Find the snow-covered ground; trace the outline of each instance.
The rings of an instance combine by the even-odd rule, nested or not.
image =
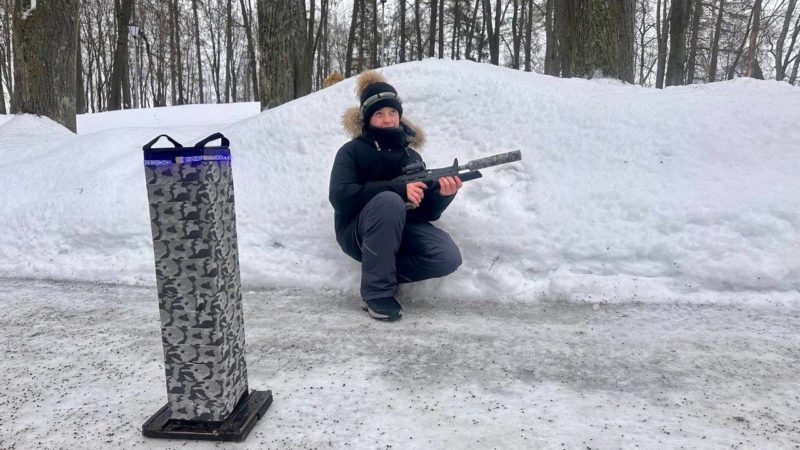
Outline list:
[[[383,72],[403,97],[405,114],[425,129],[430,143],[421,151],[431,168],[520,148],[524,161],[485,170],[483,179],[468,183],[439,222],[461,246],[464,264],[453,276],[403,287],[399,295],[407,315],[398,323],[375,322],[357,307],[359,267],[339,250],[333,236],[333,212],[327,200],[328,175],[335,151],[348,139],[339,123],[344,109],[355,104],[353,79],[260,114],[258,104],[194,105],[79,116],[77,136],[44,117],[0,116],[0,329],[0,448],[175,448],[186,444],[142,439],[139,426],[166,401],[152,250],[141,146],[163,132],[189,145],[218,130],[231,139],[246,326],[249,387],[274,390],[275,402],[242,448],[774,448],[800,447],[800,213],[800,90],[784,84],[750,79],[658,90],[628,86],[609,80],[566,80],[466,62],[428,60],[386,68]]]
[[[383,73],[403,97],[405,114],[425,129],[430,141],[422,153],[431,168],[520,148],[524,161],[484,171],[485,178],[467,184],[440,222],[460,244],[465,264],[452,276],[410,287],[409,294],[478,300],[533,301],[558,298],[592,302],[649,301],[782,303],[798,301],[800,283],[800,90],[783,83],[747,79],[659,90],[628,86],[609,80],[562,79],[467,62],[427,60],[386,68]],[[77,136],[46,119],[17,116],[0,125],[0,162],[4,183],[0,205],[0,275],[154,285],[152,247],[140,147],[154,136],[164,132],[189,145],[218,130],[232,140],[242,276],[248,286],[322,288],[357,293],[359,266],[341,252],[334,240],[332,210],[327,200],[328,175],[335,151],[348,139],[340,124],[342,111],[355,104],[353,79],[260,114],[257,104],[197,105],[79,116]]]
[[[249,387],[273,391],[274,403],[244,444],[224,447],[247,449],[351,448],[356,449],[519,449],[708,448],[787,449],[800,447],[800,380],[800,324],[797,307],[666,304],[594,304],[560,301],[529,303],[418,299],[406,303],[406,318],[393,324],[370,320],[353,299],[336,292],[300,289],[244,292]],[[151,288],[57,282],[0,280],[0,303],[5,307],[0,326],[0,347],[0,406],[4,411],[0,426],[0,449],[214,448],[218,445],[143,439],[140,426],[166,402],[156,291]]]

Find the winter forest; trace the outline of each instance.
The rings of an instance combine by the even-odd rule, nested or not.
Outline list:
[[[608,77],[653,88],[725,80],[743,76],[781,80],[797,85],[800,21],[797,0],[418,0],[48,0],[0,0],[0,96],[0,114],[32,112],[50,117],[74,130],[75,114],[133,108],[200,103],[259,101],[265,110],[367,69],[427,58],[464,59],[563,77]]]

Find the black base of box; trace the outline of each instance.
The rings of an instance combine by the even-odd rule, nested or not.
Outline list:
[[[170,418],[172,413],[168,403],[143,424],[142,432],[145,437],[157,438],[195,440],[230,441],[240,442],[246,439],[250,432],[269,407],[273,400],[271,391],[254,391],[244,394],[226,420],[218,422],[178,420]]]

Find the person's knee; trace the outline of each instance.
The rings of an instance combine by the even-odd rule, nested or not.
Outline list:
[[[369,202],[371,209],[375,211],[379,211],[381,215],[388,217],[402,215],[404,218],[406,210],[405,207],[405,202],[401,196],[392,191],[384,191],[376,195]]]
[[[358,229],[362,240],[369,236],[381,236],[380,239],[389,240],[397,240],[398,246],[400,241],[406,218],[405,204],[402,198],[396,193],[387,191],[379,193],[372,198],[363,209],[359,219]]]
[[[459,250],[457,246],[454,245],[446,250],[443,254],[442,268],[445,275],[455,272],[459,268],[462,263],[462,258]]]
[[[405,210],[405,202],[400,195],[393,191],[384,191],[375,195],[374,199],[380,203],[384,205],[395,207],[401,207]]]

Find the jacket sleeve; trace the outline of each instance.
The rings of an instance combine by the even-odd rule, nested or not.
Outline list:
[[[381,181],[369,182],[361,184],[359,180],[356,163],[346,144],[337,152],[331,173],[329,188],[329,201],[337,213],[347,216],[355,215],[377,194],[384,191],[390,191],[395,192],[407,201],[406,195],[405,184],[401,182],[390,181]]]
[[[434,190],[425,191],[425,195],[419,207],[408,211],[409,218],[414,220],[435,221],[439,219],[441,215],[453,200],[456,196],[442,196],[438,187]],[[422,160],[421,156],[416,152],[411,150],[414,159]]]

